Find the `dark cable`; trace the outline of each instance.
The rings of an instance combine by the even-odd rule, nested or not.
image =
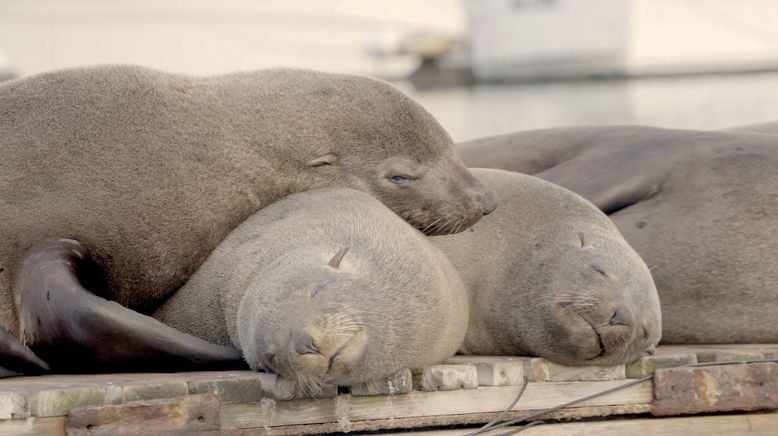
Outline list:
[[[523,378],[523,383],[517,395],[510,405],[499,415],[479,429],[475,432],[464,435],[467,436],[474,436],[482,434],[487,432],[491,428],[500,422],[513,408],[518,402],[522,396],[529,382],[528,378],[525,375]]]

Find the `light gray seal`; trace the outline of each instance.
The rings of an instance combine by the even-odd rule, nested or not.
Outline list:
[[[455,235],[431,237],[432,241],[448,256],[465,284],[470,298],[470,319],[466,338],[461,352],[465,354],[494,355],[536,355],[567,365],[614,365],[633,361],[657,344],[661,331],[661,315],[657,292],[645,263],[627,243],[607,216],[577,194],[534,177],[500,170],[472,169],[473,174],[500,197],[500,208],[467,231]]]
[[[663,313],[663,343],[778,343],[778,325],[774,322],[778,309],[778,271],[775,260],[778,219],[778,136],[770,133],[770,125],[763,125],[758,131],[752,127],[740,131],[706,131],[676,130],[634,126],[564,128],[529,131],[473,141],[460,146],[461,156],[468,165],[493,167],[533,174],[577,192],[607,212],[625,238],[648,264],[658,289]]]
[[[233,231],[215,250],[188,282],[153,315],[165,324],[213,343],[240,349],[252,370],[267,369],[297,381],[304,387],[317,388],[323,385],[349,385],[386,376],[405,368],[417,368],[438,363],[455,353],[462,343],[467,326],[468,305],[466,291],[453,266],[428,239],[367,194],[351,189],[327,189],[294,194],[256,213]]]
[[[66,262],[83,258],[76,274],[81,280],[64,280],[58,284],[76,287],[61,295],[86,296],[84,289],[146,314],[184,283],[224,237],[253,212],[291,193],[326,187],[352,187],[371,194],[404,219],[429,234],[458,232],[495,208],[497,198],[474,178],[456,157],[450,137],[428,112],[392,86],[370,78],[285,69],[237,73],[213,77],[190,77],[130,66],[101,66],[52,72],[0,84],[0,327],[33,347],[75,342],[99,343],[102,334],[113,335],[115,331],[98,332],[108,320],[133,330],[135,313],[88,298],[80,305],[97,304],[94,314],[116,313],[94,326],[78,338],[54,337],[56,328],[27,322],[14,308],[14,282],[45,284],[19,272],[27,253]],[[0,363],[19,360],[41,366],[29,353],[19,353],[18,341],[6,334],[0,336]],[[76,314],[34,306],[32,312],[50,314],[44,321],[54,325],[73,322]],[[31,262],[27,271],[44,271],[43,264]],[[64,267],[51,273],[69,275]],[[54,240],[29,252],[28,248]],[[32,299],[45,305],[46,299]]]

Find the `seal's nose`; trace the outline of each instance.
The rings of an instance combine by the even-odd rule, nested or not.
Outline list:
[[[300,332],[294,339],[293,337],[292,343],[294,352],[301,355],[306,354],[310,354],[319,353],[319,349],[314,345],[313,339],[311,335],[305,332]]]
[[[483,215],[488,215],[494,211],[498,207],[499,203],[499,198],[497,194],[493,191],[485,187],[481,189],[480,198],[480,204]]]
[[[621,306],[617,308],[609,322],[610,325],[621,325],[628,326],[632,324],[634,319],[631,311],[625,306]]]

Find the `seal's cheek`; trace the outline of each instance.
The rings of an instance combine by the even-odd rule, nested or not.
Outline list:
[[[329,361],[329,368],[327,372],[327,376],[330,381],[350,384],[359,380],[351,380],[349,373],[356,368],[364,358],[368,342],[368,337],[364,330],[351,335],[347,342],[340,346],[335,353],[330,356]]]
[[[605,351],[600,335],[592,324],[572,307],[564,304],[554,304],[551,310],[552,320],[549,330],[552,334],[554,347],[546,357],[564,364],[579,365],[585,364],[587,360],[593,359],[601,355]],[[546,350],[538,354],[542,355]]]

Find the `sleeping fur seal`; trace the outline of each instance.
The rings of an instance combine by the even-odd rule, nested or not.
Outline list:
[[[228,232],[261,207],[292,193],[323,187],[352,187],[373,195],[408,222],[430,234],[455,232],[465,228],[496,207],[496,196],[484,188],[461,164],[445,131],[423,108],[388,84],[363,77],[279,69],[206,77],[174,75],[134,66],[105,66],[64,70],[0,84],[0,327],[30,345],[49,339],[36,323],[25,325],[15,312],[12,291],[27,249],[39,242],[64,238],[78,241],[77,256],[86,256],[77,272],[81,282],[66,282],[146,313],[187,280]],[[20,345],[11,335],[0,336],[0,362],[31,359],[16,352]],[[110,305],[111,322],[131,323],[135,313]],[[58,257],[72,248],[53,243],[32,254]],[[61,311],[59,322],[73,322],[72,315]],[[75,342],[97,340],[99,335],[73,338]],[[90,298],[71,307],[98,302]],[[38,270],[40,265],[32,262],[29,271]],[[66,265],[56,271],[67,276]],[[73,296],[85,294],[74,288]],[[105,325],[106,318],[92,329]],[[39,313],[49,309],[30,308]]]
[[[250,367],[255,370],[266,369],[298,381],[302,387],[314,388],[323,384],[349,385],[386,376],[405,368],[415,368],[437,363],[454,354],[463,341],[467,324],[467,298],[464,287],[452,265],[427,239],[367,194],[352,189],[327,189],[294,194],[256,213],[235,229],[215,250],[190,280],[153,315],[168,325],[213,343],[241,349]]]
[[[533,174],[577,192],[608,213],[625,238],[643,258],[650,268],[659,292],[663,318],[662,343],[761,343],[778,342],[778,326],[774,321],[778,310],[778,270],[775,259],[778,236],[778,137],[763,128],[765,134],[731,131],[710,132],[629,126],[549,129],[523,132],[473,141],[460,145],[461,156],[467,165],[492,167]]]
[[[472,169],[473,174],[501,198],[500,208],[467,231],[458,234],[430,238],[453,262],[468,291],[470,300],[470,319],[466,338],[461,352],[465,354],[508,355],[536,355],[567,365],[616,365],[634,360],[658,343],[661,330],[661,317],[657,292],[646,265],[627,243],[607,216],[581,197],[563,188],[530,176],[498,170]]]

